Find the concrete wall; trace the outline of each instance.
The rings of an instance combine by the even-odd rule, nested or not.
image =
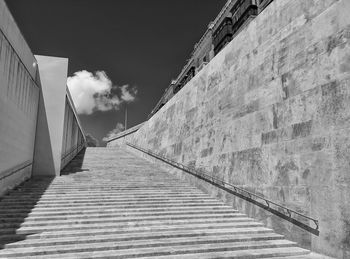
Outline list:
[[[197,185],[202,186],[215,195],[230,203],[295,241],[316,251],[341,258],[350,258],[350,116],[350,0],[275,0],[173,98],[134,134],[126,137],[138,145],[169,157],[185,164],[207,169],[215,176],[259,194],[320,220],[320,237],[315,236],[252,205],[196,181]]]
[[[35,59],[16,25],[3,0],[0,0],[0,196],[25,180],[31,176],[33,157],[35,135],[39,94],[39,85],[35,82],[37,70],[33,65]]]
[[[81,126],[71,97],[68,88],[67,89],[65,109],[64,122],[63,137],[62,141],[61,164],[61,171],[85,146],[85,134]]]
[[[36,133],[33,175],[36,176],[56,176],[60,174],[61,166],[61,159],[63,132],[64,119],[66,99],[66,88],[68,64],[68,59],[62,58],[43,56],[36,56],[38,63],[40,76],[41,88],[39,105],[37,129]]]
[[[35,151],[33,173],[34,176],[58,176],[65,165],[74,158],[77,153],[85,146],[85,137],[73,104],[67,85],[67,79],[68,59],[64,58],[43,56],[36,56],[40,73],[41,89],[41,96],[39,106],[37,130],[36,134]]]
[[[0,30],[5,36],[11,46],[15,49],[18,56],[21,61],[26,68],[30,75],[34,78],[36,77],[37,67],[33,65],[36,61],[29,47],[22,34],[13,17],[9,11],[4,0],[0,0]]]

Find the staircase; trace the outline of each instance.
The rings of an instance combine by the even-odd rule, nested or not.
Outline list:
[[[32,179],[3,198],[0,202],[0,258],[157,258],[161,259],[182,258],[318,258],[279,235],[250,218],[184,182],[179,180],[146,161],[133,155],[122,149],[89,148],[74,159],[63,172],[63,176],[52,179]]]

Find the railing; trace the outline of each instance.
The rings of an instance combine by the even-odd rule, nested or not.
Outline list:
[[[203,62],[197,69],[198,72],[202,70],[208,63],[209,62]]]
[[[228,192],[246,200],[288,221],[302,228],[315,235],[319,236],[319,222],[315,219],[300,213],[292,209],[286,207],[261,196],[260,196],[217,178],[213,176],[209,175],[209,173],[203,170],[199,170],[193,167],[186,166],[163,156],[155,153],[150,150],[139,147],[131,143],[127,142],[127,145],[151,156],[164,162],[172,166],[182,170]],[[293,219],[293,214],[301,217],[307,220],[311,221],[315,224],[314,228],[294,218]]]
[[[234,7],[232,11],[231,11],[233,15],[232,17],[233,23],[233,33],[235,34],[241,27],[249,17],[254,17],[259,14],[258,13],[258,9],[257,5],[254,4],[255,1],[249,0],[244,0],[243,2],[239,2],[242,4],[240,6]]]
[[[232,19],[227,17],[227,18],[224,19],[222,23],[218,28],[213,34],[213,41],[214,49],[215,53],[217,53],[225,46],[227,42],[231,41],[231,38],[233,34],[232,27]]]
[[[77,151],[78,150],[80,150],[77,152],[80,152],[81,149],[85,146],[85,142],[82,143],[78,144],[77,144],[70,148],[67,153],[61,155],[61,161],[63,160],[69,156],[73,153]]]
[[[273,0],[258,0],[259,9],[259,13],[265,9]]]

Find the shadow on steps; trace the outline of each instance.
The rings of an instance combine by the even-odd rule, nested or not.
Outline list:
[[[8,244],[20,241],[25,240],[27,236],[39,233],[31,233],[20,229],[25,220],[33,210],[40,199],[52,182],[54,178],[32,178],[17,187],[6,195],[1,198],[0,203],[0,250],[4,248],[6,244]]]
[[[61,170],[61,175],[67,175],[74,174],[80,172],[89,171],[89,169],[83,169],[82,167],[85,155],[86,149],[87,148],[84,148],[62,169],[64,170]]]
[[[26,219],[33,210],[45,192],[49,187],[54,179],[55,178],[32,178],[19,186],[0,199],[0,250],[5,248],[6,244],[14,243],[20,241],[25,240],[28,236],[39,233],[21,229]],[[72,161],[67,164],[65,168],[61,171],[61,175],[68,175],[89,170],[82,168],[86,149],[83,149]]]

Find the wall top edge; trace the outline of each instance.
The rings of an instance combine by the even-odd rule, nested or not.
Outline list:
[[[84,130],[82,126],[78,115],[72,98],[68,87],[67,85],[66,90],[66,94],[68,101],[68,102],[71,107],[74,114],[76,120],[78,124],[80,130],[83,136],[85,143],[86,141],[86,136]]]
[[[146,122],[147,121],[143,122],[137,125],[122,132],[118,134],[114,137],[109,139],[107,142],[108,143],[112,141],[116,140],[130,134],[135,132],[141,128]]]
[[[10,11],[5,1],[4,0],[0,0],[0,29],[3,33],[10,44],[33,79],[37,78],[36,77],[36,73],[37,69],[34,64],[36,64],[36,60],[27,42]]]

